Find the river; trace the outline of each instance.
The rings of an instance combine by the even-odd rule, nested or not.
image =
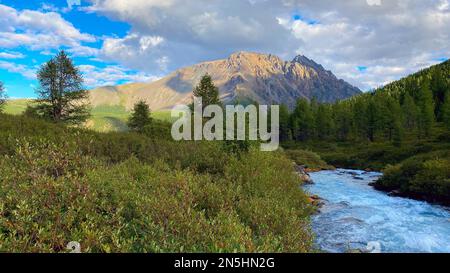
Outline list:
[[[335,171],[323,171],[310,174],[315,184],[305,186],[305,190],[324,199],[324,204],[319,213],[313,216],[312,221],[313,229],[316,235],[316,243],[323,251],[332,252],[345,252],[351,249],[366,249],[369,244],[375,252],[445,252],[450,253],[450,212],[448,208],[410,199],[398,197],[392,197],[383,192],[373,189],[369,184],[381,176],[381,173],[339,169]]]

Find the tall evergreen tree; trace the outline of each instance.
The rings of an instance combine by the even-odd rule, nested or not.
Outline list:
[[[315,126],[318,139],[323,140],[328,139],[332,134],[334,126],[333,119],[331,111],[331,107],[327,104],[320,104],[318,107],[315,117],[316,126]]]
[[[209,105],[221,105],[220,99],[219,96],[219,90],[214,84],[210,75],[206,74],[202,78],[198,86],[197,85],[193,91],[193,95],[196,97],[202,97],[203,109]]]
[[[391,97],[386,97],[386,104],[388,111],[385,113],[380,113],[387,116],[387,121],[385,124],[385,131],[389,140],[399,145],[403,139],[403,118],[402,109],[398,100]]]
[[[366,134],[367,139],[372,142],[376,141],[375,140],[375,135],[379,121],[377,118],[377,106],[373,98],[369,99],[368,104],[366,110],[367,124],[365,128]]]
[[[444,123],[449,130],[450,130],[450,91],[449,89],[446,93],[443,105],[442,106],[442,118]]]
[[[37,74],[37,78],[40,86],[37,90],[38,100],[37,100],[39,111],[42,115],[50,119],[55,122],[64,122],[74,124],[79,124],[83,122],[89,117],[88,96],[88,92],[83,87],[83,79],[80,71],[76,68],[71,60],[64,51],[60,51],[56,56],[46,63],[42,65]]]
[[[347,106],[352,115],[351,118],[351,132],[354,137],[361,139],[367,139],[367,131],[368,123],[367,108],[368,104],[367,102],[367,98],[361,97],[353,101]]]
[[[151,113],[150,108],[146,103],[145,101],[138,101],[134,106],[134,108],[132,113],[129,119],[127,124],[130,129],[130,130],[142,133],[144,131],[145,127],[151,125],[152,123]]]
[[[289,121],[290,115],[288,107],[286,105],[282,104],[283,105],[280,105],[279,119],[280,141],[287,141],[291,140],[292,137],[289,126]]]
[[[442,106],[444,102],[446,92],[449,86],[448,87],[447,81],[445,77],[440,69],[434,69],[433,73],[432,74],[432,79],[430,85],[434,100],[435,108],[435,115],[438,121],[442,121]]]
[[[417,129],[418,111],[419,111],[412,97],[409,93],[410,92],[406,92],[405,96],[404,96],[402,108],[404,119],[404,127],[409,130],[407,131],[413,132]]]
[[[351,110],[347,103],[343,102],[337,102],[333,107],[333,121],[335,125],[335,130],[336,138],[339,140],[344,141],[349,140],[353,125],[353,118]]]
[[[314,118],[310,106],[309,102],[305,99],[299,99],[297,103],[296,107],[291,117],[291,122],[293,130],[293,139],[300,141],[304,141],[309,139],[313,136],[314,130]]]
[[[3,84],[4,83],[0,81],[0,112],[1,112],[3,108],[6,103],[6,94]]]
[[[418,121],[419,129],[419,136],[422,137],[429,136],[431,132],[432,127],[435,121],[434,108],[433,96],[430,87],[430,82],[426,77],[422,82],[418,97],[419,117]]]

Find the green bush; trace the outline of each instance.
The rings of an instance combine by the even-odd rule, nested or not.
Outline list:
[[[398,190],[401,194],[440,203],[449,204],[450,196],[450,151],[439,151],[416,156],[408,159],[397,165],[387,167],[384,172],[384,176],[374,185],[381,190]]]
[[[308,168],[310,169],[321,170],[326,170],[333,169],[333,166],[328,165],[319,155],[313,152],[306,150],[287,150],[286,153],[297,165],[304,165]]]
[[[174,142],[131,133],[116,133],[102,134],[76,129],[70,129],[23,117],[0,116],[1,135],[5,137],[0,142],[0,252],[67,252],[66,245],[73,240],[81,243],[82,252],[312,252],[312,236],[309,226],[309,219],[312,209],[300,187],[300,182],[282,153],[263,153],[253,149],[237,157],[225,152],[220,144],[197,142]]]

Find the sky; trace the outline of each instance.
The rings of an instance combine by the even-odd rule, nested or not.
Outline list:
[[[300,54],[316,61],[338,76],[363,90],[370,90],[437,63],[447,60],[450,55],[450,0],[236,0],[57,0],[51,1],[19,0],[0,0],[0,81],[4,82],[9,98],[32,98],[37,84],[35,73],[39,67],[62,49],[66,50],[84,75],[86,88],[135,82],[146,82],[156,80],[179,68],[204,61],[226,58],[234,51],[247,51],[275,54],[286,60],[290,60]]]

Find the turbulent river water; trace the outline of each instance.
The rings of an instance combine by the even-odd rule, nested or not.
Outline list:
[[[323,171],[310,174],[314,184],[305,187],[306,191],[316,195],[325,200],[325,204],[312,219],[312,225],[316,235],[316,244],[323,250],[329,252],[344,252],[354,249],[366,250],[368,244],[372,250],[384,252],[450,252],[450,209],[428,203],[400,197],[392,197],[382,192],[377,191],[368,184],[380,177],[381,173],[339,169],[335,171]]]

